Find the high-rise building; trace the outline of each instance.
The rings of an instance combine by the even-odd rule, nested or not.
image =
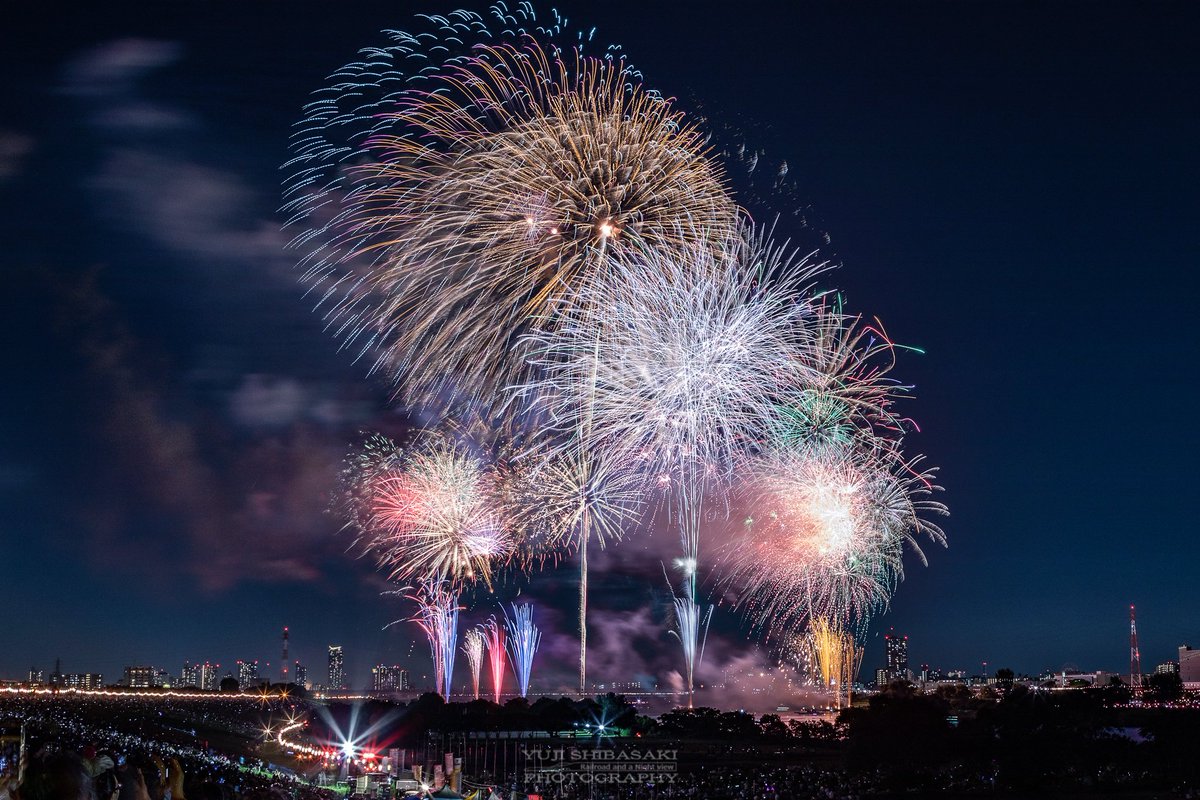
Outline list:
[[[1180,670],[1178,662],[1172,661],[1157,664],[1155,671],[1156,674],[1178,674]]]
[[[236,662],[237,672],[237,679],[240,687],[244,689],[250,687],[255,686],[259,684],[259,676],[258,661],[243,661],[239,660]]]
[[[154,680],[156,676],[156,669],[152,666],[127,666],[124,671],[124,675],[122,683],[129,688],[150,688],[154,686]]]
[[[887,669],[883,668],[878,668],[875,676],[877,688],[882,689],[889,684],[889,675]]]
[[[409,678],[407,670],[399,666],[390,666],[379,664],[372,668],[372,686],[374,691],[381,692],[387,692],[404,691],[409,689]]]
[[[340,689],[345,688],[344,661],[343,647],[340,645],[328,645],[328,681],[327,688],[334,689]]]
[[[28,674],[28,682],[30,685],[39,686],[45,684],[46,681],[45,676],[45,671],[31,668]]]
[[[103,688],[103,681],[102,674],[96,673],[71,673],[60,676],[62,679],[61,686],[66,689],[89,690],[97,690]]]
[[[219,664],[215,665],[207,662],[201,665],[196,665],[197,679],[198,679],[196,684],[199,689],[207,691],[213,691],[217,690],[219,682],[218,672]]]
[[[166,670],[156,668],[154,672],[154,677],[152,683],[153,687],[166,688],[170,688],[172,684],[169,674]]]
[[[198,665],[193,665],[189,662],[185,660],[180,677],[180,686],[185,688],[190,687],[199,688],[199,674]]]
[[[301,687],[308,688],[307,669],[298,659],[294,664],[293,675],[293,682]]]
[[[886,663],[885,667],[888,673],[889,680],[908,679],[908,643],[907,636],[901,636],[889,631],[885,636],[886,656]]]
[[[1178,648],[1178,662],[1181,681],[1189,688],[1200,688],[1200,650],[1194,650],[1191,646],[1183,645]]]

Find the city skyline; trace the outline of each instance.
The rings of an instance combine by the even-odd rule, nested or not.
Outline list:
[[[1129,676],[1128,670],[1106,668],[1092,664],[1065,662],[1057,668],[1047,666],[1037,670],[1016,669],[1002,659],[968,664],[953,661],[943,664],[932,664],[919,658],[909,662],[908,635],[890,629],[878,642],[878,648],[865,651],[857,683],[880,682],[880,675],[887,682],[907,677],[919,683],[926,673],[943,676],[988,677],[1003,669],[1012,669],[1017,675],[1041,676],[1068,673],[1093,673]],[[331,644],[322,648],[326,657],[317,673],[321,678],[310,682],[306,680],[311,664],[295,659],[288,665],[303,677],[297,678],[294,672],[291,679],[302,685],[308,684],[315,688],[342,688],[350,690],[381,689],[380,680],[398,680],[391,671],[403,673],[403,688],[425,688],[433,692],[433,676],[427,659],[418,656],[399,661],[370,661],[359,670],[345,668],[346,648]],[[184,661],[181,669],[155,662],[140,663],[132,668],[153,669],[170,678],[172,686],[201,685],[198,677],[188,682],[187,667],[213,666],[213,685],[226,676],[237,678],[242,686],[280,682],[279,665],[254,659],[226,662],[209,659],[189,660]],[[1200,680],[1200,647],[1184,642],[1167,653],[1165,658],[1158,654],[1145,660],[1141,674],[1146,676],[1165,671],[1196,673],[1193,681]],[[105,676],[102,685],[129,685],[130,663],[112,671],[85,669],[62,669],[60,659],[55,659],[55,670],[61,669],[62,676]],[[661,676],[647,676],[631,682],[629,675],[609,676],[596,675],[594,684],[612,687],[657,686]],[[0,674],[0,679],[51,683],[54,671],[34,664],[21,675]],[[469,679],[465,654],[460,654],[461,668],[454,689],[455,693],[468,691]],[[538,693],[571,692],[570,687],[560,678],[555,686],[534,684]],[[798,664],[781,662],[768,665],[771,670],[796,672]],[[336,682],[332,677],[335,648],[337,653],[337,667],[345,678]],[[242,678],[252,668],[257,680],[248,685]],[[152,686],[149,676],[140,686]],[[77,688],[101,688],[90,684]],[[125,677],[116,681],[115,676],[123,673]]]
[[[721,133],[728,122],[776,169],[786,161],[794,193],[779,210],[782,231],[845,266],[829,279],[855,306],[879,314],[896,340],[927,351],[903,356],[903,374],[915,382],[920,447],[941,464],[951,508],[949,550],[930,548],[928,569],[911,557],[891,609],[866,629],[867,672],[890,627],[913,636],[911,662],[960,667],[1127,669],[1128,605],[1137,604],[1143,672],[1200,639],[1200,600],[1185,566],[1200,559],[1184,475],[1198,442],[1186,420],[1196,379],[1184,367],[1198,350],[1189,301],[1196,287],[1196,120],[1178,102],[1200,78],[1189,48],[1193,19],[1179,7],[1091,11],[994,5],[850,11],[828,3],[728,16],[734,35],[672,8],[619,3],[602,16],[580,2],[562,9],[624,50],[663,89]],[[275,207],[288,134],[311,89],[385,28],[402,28],[428,6],[367,3],[315,23],[265,7],[83,9],[71,30],[28,10],[13,21],[22,45],[5,52],[7,108],[25,109],[0,126],[0,220],[9,284],[4,312],[6,390],[0,405],[0,541],[19,613],[0,670],[15,677],[61,658],[71,671],[119,675],[124,666],[220,656],[223,671],[241,657],[277,664],[279,630],[291,626],[293,651],[315,676],[324,670],[324,647],[341,641],[357,683],[374,664],[429,664],[425,645],[408,623],[386,626],[410,614],[327,512],[341,460],[364,428],[401,436],[420,422],[396,414],[387,388],[328,339],[299,286]],[[659,565],[674,558],[672,537],[656,531],[592,556],[595,672],[622,678],[679,671]],[[495,595],[470,597],[464,619],[476,624],[516,597],[533,602],[546,637],[533,678],[571,684],[576,568],[570,559],[530,581],[509,576]],[[729,664],[772,662],[747,625],[723,604],[715,616],[705,681]]]

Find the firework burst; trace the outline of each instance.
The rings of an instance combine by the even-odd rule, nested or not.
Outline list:
[[[906,545],[924,561],[917,537],[923,534],[940,545],[946,542],[941,528],[925,517],[947,514],[945,507],[928,496],[941,488],[933,483],[934,470],[919,471],[920,458],[905,463],[895,451],[785,450],[765,454],[753,467],[739,498],[748,512],[743,531],[728,547],[723,581],[737,590],[738,601],[753,621],[770,635],[786,638],[818,617],[840,625],[865,625],[873,614],[886,607],[897,581],[903,578],[903,554]]]
[[[702,497],[721,491],[737,465],[757,448],[784,395],[807,378],[802,352],[811,340],[805,323],[815,312],[803,298],[806,285],[821,268],[782,248],[771,246],[761,234],[747,227],[703,246],[612,254],[609,268],[574,293],[553,335],[536,336],[533,351],[542,369],[540,381],[525,388],[578,446],[603,450],[622,463],[638,465],[650,485],[661,487],[674,499],[668,506],[680,527],[685,598],[676,615],[689,684],[703,650],[700,620],[709,617],[696,603]]]
[[[477,45],[462,56],[424,65],[418,79],[399,68],[395,59],[379,58],[376,70],[385,74],[364,83],[374,93],[390,82],[385,98],[353,115],[335,112],[342,94],[362,92],[363,84],[350,80],[313,110],[296,147],[288,208],[303,231],[295,242],[305,253],[305,278],[324,306],[330,326],[342,339],[378,353],[375,367],[391,373],[404,397],[427,402],[464,391],[474,400],[508,384],[525,367],[519,339],[534,320],[553,325],[547,314],[566,291],[606,268],[610,252],[676,249],[705,243],[687,222],[698,218],[715,231],[734,226],[737,214],[717,165],[706,154],[704,136],[666,99],[642,87],[639,74],[620,59],[586,56],[578,45],[565,49],[543,41],[545,30],[537,37],[511,31],[507,41]],[[328,130],[357,125],[363,129],[344,149],[328,145]]]
[[[762,234],[747,227],[727,236],[719,230],[695,234],[717,243],[670,249],[643,249],[610,257],[610,266],[594,280],[578,288],[560,315],[560,327],[553,335],[535,336],[534,356],[544,369],[542,378],[525,389],[567,432],[582,429],[587,443],[643,466],[648,473],[666,475],[670,483],[702,488],[729,475],[742,456],[757,445],[791,387],[807,383],[810,368],[803,357],[811,339],[807,323],[815,314],[803,291],[823,266],[768,243]]]
[[[513,507],[513,527],[538,546],[525,548],[535,553],[576,551],[579,557],[580,575],[579,625],[580,629],[580,692],[586,692],[588,549],[593,540],[603,549],[608,543],[622,539],[627,527],[638,519],[642,510],[644,485],[642,477],[637,471],[619,465],[599,452],[576,447],[556,449],[544,443],[542,447],[528,451],[519,474],[519,487]]]
[[[524,453],[519,466],[518,487],[515,493],[512,517],[514,527],[536,536],[547,548],[569,552],[579,549],[584,541],[594,541],[602,548],[623,538],[628,527],[639,519],[643,503],[645,485],[641,475],[635,470],[619,464],[602,452],[575,448],[556,450],[547,444]]]
[[[767,439],[772,445],[807,450],[863,445],[869,448],[880,442],[899,442],[905,430],[915,426],[896,412],[894,402],[910,388],[890,377],[898,346],[892,342],[878,322],[868,323],[861,318],[843,314],[840,303],[826,295],[813,302],[813,314],[805,323],[810,339],[799,355],[805,367],[792,373],[796,380],[781,396],[781,401],[767,427]]]
[[[378,436],[369,441],[366,451],[351,463],[350,474],[355,522],[359,530],[359,544],[366,553],[373,554],[390,579],[397,581],[444,579],[456,584],[481,580],[490,586],[493,563],[507,558],[513,546],[502,508],[499,478],[482,459],[471,454],[469,448],[441,435],[424,435],[411,450],[401,450]]]

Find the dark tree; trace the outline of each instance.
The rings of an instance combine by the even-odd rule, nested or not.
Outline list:
[[[948,762],[951,732],[949,704],[941,697],[921,693],[905,682],[895,682],[870,699],[867,707],[856,707],[844,710],[839,717],[839,723],[845,726],[848,742],[846,754],[848,763],[854,769],[877,770],[886,776],[890,789],[910,791],[923,788],[922,782],[938,768]]]
[[[1147,694],[1150,696],[1144,699],[1151,699],[1161,702],[1173,702],[1182,696],[1184,687],[1179,672],[1156,673],[1149,676],[1146,683]]]
[[[791,737],[791,732],[788,727],[777,714],[764,714],[759,721],[759,725],[762,735],[769,740],[779,742],[785,741]]]

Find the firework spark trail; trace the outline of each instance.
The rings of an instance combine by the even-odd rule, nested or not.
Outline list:
[[[355,502],[353,521],[359,529],[358,545],[373,555],[392,581],[444,579],[459,584],[479,579],[490,586],[493,562],[506,559],[512,550],[511,531],[504,518],[500,480],[491,468],[463,446],[441,435],[426,435],[409,451],[372,445],[350,470]],[[378,456],[381,451],[391,455]]]
[[[673,601],[677,630],[669,632],[678,639],[684,650],[685,660],[685,677],[689,709],[693,704],[694,670],[701,663],[709,624],[713,609],[711,605],[706,608],[698,605],[693,594],[682,597],[675,597]]]
[[[458,604],[458,594],[441,581],[426,581],[418,589],[406,596],[417,604],[418,612],[410,621],[415,622],[425,634],[429,642],[435,673],[436,691],[448,701],[451,690],[457,643],[458,612],[463,609]]]
[[[469,54],[430,65],[417,76],[405,73],[388,51],[380,53],[365,81],[342,81],[313,107],[287,167],[296,171],[287,194],[293,223],[304,228],[295,243],[304,252],[305,278],[323,306],[332,329],[344,341],[378,353],[375,366],[404,381],[398,389],[406,398],[426,402],[462,391],[473,399],[493,394],[525,371],[520,337],[535,321],[553,327],[550,311],[570,288],[606,268],[609,252],[704,245],[701,233],[735,226],[737,214],[718,164],[707,155],[704,135],[666,99],[642,87],[639,74],[619,58],[596,58],[512,31],[507,42],[476,45]],[[343,95],[385,95],[356,114],[339,113]],[[329,145],[329,137],[349,140],[343,148]],[[686,224],[692,219],[704,220],[705,232]]]
[[[507,646],[510,663],[517,678],[520,695],[524,697],[528,696],[528,691],[533,660],[541,639],[540,629],[533,623],[533,608],[531,604],[514,604],[512,617],[505,614],[505,627],[507,631]]]
[[[818,617],[811,620],[806,642],[811,655],[811,664],[815,667],[814,676],[820,679],[823,687],[834,692],[836,706],[841,709],[844,697],[845,705],[849,708],[851,688],[860,668],[864,650],[858,646],[853,635],[842,628],[838,622]]]
[[[494,702],[499,705],[503,687],[506,657],[504,629],[497,622],[495,618],[491,618],[482,628],[487,648],[487,658],[490,669]]]
[[[903,554],[906,544],[925,562],[916,537],[923,534],[943,546],[946,540],[940,527],[924,517],[947,514],[945,507],[928,496],[941,488],[933,483],[935,470],[920,471],[920,458],[905,462],[893,449],[865,451],[846,448],[786,449],[766,453],[750,470],[740,500],[747,512],[745,530],[729,544],[722,583],[737,590],[737,602],[768,637],[790,635],[805,627],[812,618],[823,618],[842,626],[864,627],[873,614],[886,607],[897,581],[903,578]]]
[[[477,626],[467,631],[464,636],[463,651],[467,658],[471,673],[473,698],[478,700],[480,696],[480,681],[486,645],[485,633]]]
[[[601,453],[581,448],[557,450],[543,441],[540,447],[530,449],[525,457],[516,499],[513,503],[513,527],[534,538],[548,548],[578,552],[580,561],[580,591],[579,614],[580,642],[580,692],[586,692],[587,606],[588,589],[587,554],[589,545],[594,539],[603,550],[608,542],[621,540],[625,527],[640,518],[643,502],[644,479],[637,471],[618,464]]]

